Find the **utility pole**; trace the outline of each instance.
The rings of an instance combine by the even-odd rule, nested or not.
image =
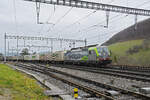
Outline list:
[[[85,37],[85,48],[87,45],[87,41]]]
[[[51,47],[51,52],[55,51],[54,50],[53,51],[54,47],[53,45],[54,41],[59,41],[60,42],[60,46],[62,49],[63,43],[64,42],[68,42],[73,43],[73,42],[77,43],[81,42],[79,43],[84,43],[85,41],[86,40],[81,40],[71,39],[59,38],[55,38],[41,37],[37,37],[23,36],[17,36],[7,35],[6,34],[5,39],[16,39],[17,41],[16,40],[17,44],[17,50],[16,48],[17,53],[17,56],[20,56],[19,55],[19,46],[20,48],[19,44],[19,40],[24,40],[24,46],[22,47],[25,47],[29,45],[26,45],[26,40],[33,40],[46,41],[48,45],[49,40],[51,42],[50,45],[51,43],[50,49]],[[29,49],[30,51],[30,47],[37,47],[39,46],[29,46]],[[43,45],[43,47],[41,46],[39,47],[45,48]],[[17,61],[18,61],[18,57],[17,57]]]
[[[18,55],[19,57],[18,52],[18,42],[19,36],[17,36],[17,63],[18,61]]]
[[[60,49],[62,49],[62,40],[60,40]]]
[[[53,53],[53,40],[51,40],[51,53]]]
[[[135,27],[134,28],[136,32],[137,29],[137,23],[138,25],[137,20],[137,15],[135,15]]]
[[[9,57],[9,40],[8,43],[8,52],[7,56]],[[8,60],[9,60],[9,59],[8,58]]]
[[[12,54],[11,54],[13,57],[13,46],[12,49]]]
[[[24,38],[24,47],[26,45],[25,40]]]
[[[6,62],[6,34],[5,32],[4,39],[4,43],[5,53],[4,62]]]
[[[69,43],[69,48],[71,48],[71,43]]]
[[[75,42],[73,42],[73,48],[75,48]]]
[[[37,24],[40,24],[39,18],[40,14],[40,2],[37,2],[36,0],[36,6],[37,18]]]
[[[106,11],[106,26],[104,27],[108,28],[109,22],[109,11]]]

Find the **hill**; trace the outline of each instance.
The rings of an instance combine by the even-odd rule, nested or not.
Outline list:
[[[150,38],[150,17],[149,19],[142,21],[137,24],[137,29],[135,29],[135,25],[133,25],[121,31],[115,35],[103,44],[101,45],[108,45],[113,44],[119,42],[127,41],[131,40],[144,39]]]
[[[146,39],[140,39],[138,40],[133,40],[122,42],[115,43],[111,45],[109,45],[109,50],[111,50],[112,54],[111,56],[113,61],[113,63],[121,64],[126,65],[135,65],[146,66],[150,66],[150,40],[148,39],[144,40]]]

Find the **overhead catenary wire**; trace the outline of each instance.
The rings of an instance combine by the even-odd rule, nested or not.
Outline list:
[[[95,29],[99,27],[109,28],[108,27],[108,18],[105,19],[107,20],[106,23],[107,21],[106,26],[102,25],[104,21],[105,23],[105,20],[104,20],[97,24],[90,26],[87,27],[80,30],[79,32],[83,31],[81,32],[84,33]],[[116,18],[120,15],[115,15],[117,16],[113,16],[112,18],[109,19],[113,20],[111,19]]]
[[[146,4],[150,3],[150,0],[149,1],[145,1],[135,7],[140,7]],[[129,3],[128,2],[128,4],[129,4]]]
[[[120,27],[122,28],[118,28],[118,29],[107,32],[106,32],[102,34],[101,33],[101,37],[103,34],[105,37],[105,39],[104,38],[100,39],[97,40],[99,41],[96,40],[98,39],[95,39],[96,37],[100,38],[97,36],[99,35],[92,37],[94,38],[87,38],[89,41],[89,39],[93,39],[96,41],[92,43],[99,42],[101,41],[103,42],[101,42],[101,44],[105,42],[106,39],[109,39],[111,37],[117,32],[124,27]],[[112,34],[109,34],[110,33]],[[103,41],[102,40],[103,40],[105,40]]]
[[[17,1],[13,0],[13,4],[14,14],[14,21],[16,29],[16,33],[18,33],[18,29],[17,16],[16,6],[16,2]]]
[[[54,8],[53,13],[50,17],[50,14],[49,17],[47,21],[47,24],[49,22],[54,15],[56,10],[56,7],[54,3]]]
[[[68,26],[71,26],[77,23],[80,23],[81,20],[84,20],[93,14],[97,12],[96,11],[92,11],[92,12],[83,17],[79,19],[73,23],[69,25]],[[66,26],[66,27],[67,27],[67,26]]]
[[[68,14],[73,8],[72,6],[61,18],[56,21],[55,26]]]
[[[98,26],[93,26],[93,28],[98,28]],[[81,23],[80,20],[79,23]],[[101,26],[100,24],[99,26]],[[68,29],[68,28],[67,27],[67,29]],[[89,30],[89,29],[88,28],[88,30]],[[81,33],[81,30],[80,31]]]
[[[39,33],[41,33],[43,29],[46,24],[49,24],[50,19],[51,20],[55,13],[56,9],[55,4],[54,6],[53,13],[49,15],[49,16],[46,22],[42,25],[40,30]],[[52,24],[52,23],[51,22],[51,24]]]
[[[64,30],[64,29],[68,29],[74,25],[75,24],[79,23],[80,24],[82,20],[85,20],[86,19],[93,14],[97,12],[97,10],[95,10],[89,13],[85,16],[72,23],[68,25],[63,28],[61,28],[63,29],[59,31],[58,33],[62,31],[65,31]],[[109,15],[109,11],[106,11],[106,16],[107,20],[106,18],[107,23],[106,21],[106,26],[103,27],[108,27]],[[114,2],[114,0],[112,0],[108,3],[110,3]],[[79,29],[79,31],[80,31],[80,30]]]
[[[99,36],[100,34],[91,37],[86,37],[87,39],[92,39]],[[109,27],[109,30],[114,30],[114,27],[113,26]],[[125,18],[130,16],[126,16],[125,14],[124,16],[120,16],[124,18]],[[115,22],[120,20],[114,20]],[[107,33],[112,33],[109,31]],[[106,32],[102,32],[102,33],[106,33]],[[122,28],[126,26],[123,26]],[[95,27],[94,29],[98,27]],[[121,28],[119,28],[119,31]],[[118,18],[121,19],[121,18]],[[92,29],[93,30],[93,29]],[[117,32],[117,31],[116,31]],[[101,33],[101,32],[100,32]],[[110,35],[110,34],[109,35]]]
[[[87,32],[87,30],[91,30],[91,28],[104,27],[102,24],[104,24],[102,23],[106,21],[104,20],[102,21],[97,24],[92,25],[82,29],[79,31],[85,32],[83,31]],[[120,15],[118,15],[111,17],[110,20],[111,20],[118,17]]]
[[[103,27],[105,26],[101,25],[104,21],[103,21],[99,23],[88,27],[81,30],[80,29],[80,33],[82,30],[82,32],[84,31],[88,32],[86,30],[94,30],[94,29],[99,27]],[[117,15],[112,18],[115,18],[119,16],[120,15]],[[142,5],[146,3],[147,2],[143,3],[142,4]],[[125,16],[123,17],[128,17],[126,16]],[[112,19],[111,17],[110,19]],[[141,4],[140,3],[140,5],[141,5]],[[91,29],[91,28],[92,28],[93,29]]]
[[[130,17],[125,15],[123,16],[118,16],[124,18]],[[90,39],[99,35],[94,35],[96,36],[91,37],[87,38],[89,37],[86,38]],[[114,27],[112,26],[108,29],[110,30]],[[115,22],[120,20],[114,20]],[[107,32],[110,33],[110,31]],[[121,29],[121,28],[120,27],[120,29]]]
[[[80,23],[81,20],[85,20],[86,19],[94,13],[97,11],[93,11],[89,13],[81,18],[70,24],[62,28],[63,29],[57,32],[58,33],[64,31],[64,29],[68,29],[74,25],[75,24]]]
[[[101,25],[100,24],[100,26],[101,26]],[[68,28],[67,27],[67,29],[68,29]],[[80,29],[80,31],[81,31],[81,30]]]
[[[104,21],[100,22],[99,23],[88,27],[82,30],[79,31],[85,31],[83,30],[89,29],[95,27],[104,27],[106,26],[102,25]],[[118,17],[120,15],[117,15],[111,18],[109,19],[112,20],[114,18]],[[107,22],[106,27],[108,24]],[[126,16],[125,15],[125,17],[126,17]]]
[[[99,25],[102,26],[103,28],[103,25]],[[69,26],[71,26],[70,24]],[[112,2],[112,1],[111,0],[111,2]],[[73,22],[73,24],[74,24],[74,23]],[[107,24],[108,26],[108,23]],[[64,28],[63,27],[63,29],[64,29]],[[67,27],[67,29],[68,29],[68,28]]]
[[[96,25],[92,27],[93,28],[98,28],[98,26],[98,25]],[[99,27],[101,27],[101,25],[99,25]],[[79,23],[81,23],[80,21]],[[67,27],[67,29],[68,29],[68,28]],[[88,28],[88,30],[89,30],[89,29]],[[81,30],[80,31],[81,33]],[[91,28],[90,28],[90,29],[91,29]]]
[[[118,30],[124,29],[124,25],[123,27],[117,28],[116,30],[105,32],[106,35],[105,36],[105,40],[106,38],[110,38],[111,37],[118,32],[120,31]],[[87,38],[89,41],[89,39],[93,39],[94,38],[95,41],[96,39],[95,38],[99,36],[100,35],[95,35],[95,36]],[[107,34],[109,36],[106,37]],[[103,41],[105,42],[107,40]],[[127,17],[129,16],[124,16]],[[98,40],[97,42],[99,42]],[[112,26],[112,28],[113,28],[113,27]]]
[[[57,20],[53,26],[53,28],[56,27],[57,24],[68,14],[69,14],[69,13],[73,8],[72,6],[66,13]],[[50,30],[50,28],[49,28],[47,32],[51,31]]]
[[[41,3],[36,1],[35,4],[36,2],[36,7],[37,19],[37,24],[40,24],[40,20],[39,22],[40,19],[39,16],[40,18],[40,10],[41,6],[40,8],[41,4]]]

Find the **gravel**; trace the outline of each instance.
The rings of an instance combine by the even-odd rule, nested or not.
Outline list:
[[[85,85],[89,87],[91,87],[99,91],[102,91],[103,92],[107,91],[106,89],[100,87],[98,87],[92,84],[90,84],[86,82],[82,82],[82,81],[70,77],[67,77],[65,75],[59,74],[58,73],[50,72],[60,77],[62,77],[65,78],[66,80],[70,80],[76,82],[76,83],[80,83],[81,85]],[[117,99],[117,100],[141,100],[141,99],[137,99],[134,97],[133,96],[125,95],[125,94],[123,95],[123,94],[117,96],[114,96],[115,99]],[[65,68],[59,68],[59,69],[64,69],[66,72],[67,70]],[[84,94],[82,92],[78,94]],[[74,73],[79,75],[79,73]],[[55,85],[58,85],[58,84],[55,84]],[[57,83],[55,82],[55,83]],[[58,69],[57,70],[58,70]],[[97,79],[96,79],[97,80]],[[60,84],[60,83],[59,83]],[[68,86],[67,86],[68,87]],[[66,87],[65,88],[66,88]]]
[[[71,94],[69,95],[73,95],[73,89],[76,87],[71,86],[60,81],[46,75],[36,72],[22,68],[22,69],[37,75],[43,78],[44,79],[45,79],[50,83],[56,86],[61,89],[66,93]],[[103,99],[95,98],[82,98],[82,97],[87,96],[89,96],[89,94],[81,90],[78,91],[80,97],[81,97],[81,100],[101,100]]]
[[[60,77],[62,77],[66,79],[66,80],[70,80],[76,82],[76,83],[80,83],[80,84],[85,86],[92,87],[92,88],[97,90],[100,91],[104,92],[108,90],[107,89],[96,86],[92,84],[90,84],[86,82],[81,81],[70,77],[65,77],[67,76],[59,74],[57,73],[53,73],[56,75]],[[138,100],[142,100],[140,99],[136,99],[136,98],[132,96],[126,95],[120,94],[122,95],[114,96],[115,99],[120,100],[126,100],[124,99],[129,100],[136,100],[134,99]]]
[[[120,87],[121,88],[130,90],[136,92],[138,92],[138,88],[133,87],[135,86],[142,87],[149,87],[150,85],[150,83],[149,82],[145,82],[134,80],[124,78],[118,77],[107,75],[95,73],[83,71],[70,69],[58,67],[50,66],[50,68],[54,68],[54,69],[69,73],[70,74],[75,75],[80,77],[85,78],[99,82],[112,85],[116,87]],[[150,96],[149,93],[148,95]]]
[[[136,92],[134,91],[138,91],[138,89],[132,86],[146,87],[150,86],[150,83],[146,82],[143,82],[129,79],[123,78],[107,75],[100,74],[89,72],[77,70],[70,69],[58,67],[50,66],[50,68],[51,68],[65,72],[69,73],[70,74],[85,78],[93,80],[99,82],[108,84],[125,89],[126,89]],[[72,92],[75,87],[69,86],[69,85],[62,82],[46,75],[45,75],[35,72],[30,71],[33,73],[37,74],[46,79],[52,84],[57,86],[61,89],[69,93],[70,94],[72,94]],[[76,79],[75,79],[61,75],[57,73],[54,74],[57,75],[57,76],[65,78],[65,79],[73,81],[81,84],[84,85],[94,88],[101,91],[106,91],[106,89],[95,86],[92,84],[87,84],[86,82],[82,82]],[[135,97],[127,95],[121,95],[123,94],[113,97],[118,100],[142,100],[140,99],[136,99]],[[81,90],[79,90],[79,94],[82,98],[83,95],[90,95],[86,93]],[[83,98],[80,100],[103,100],[101,99],[93,98],[83,99]]]

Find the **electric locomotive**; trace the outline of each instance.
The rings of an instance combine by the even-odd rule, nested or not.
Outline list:
[[[92,65],[96,66],[105,65],[111,63],[111,59],[110,55],[111,57],[110,51],[109,51],[107,46],[91,46],[93,47],[87,46],[88,47],[84,47],[74,48],[70,50],[66,51],[57,51],[53,53],[49,52],[44,54],[40,54],[28,55],[20,56],[16,58],[17,57],[11,57],[14,58],[10,60],[15,61],[18,59],[20,61],[36,62],[40,63],[39,62],[43,63],[47,62],[46,63],[65,64],[71,64],[80,65],[91,66]]]
[[[74,50],[66,51],[68,52],[64,55],[65,57],[64,62],[69,63],[77,64],[82,65],[103,65],[111,63],[110,53],[107,47],[108,46],[95,46],[97,47],[93,47],[85,48],[87,47],[83,48],[79,48]]]

